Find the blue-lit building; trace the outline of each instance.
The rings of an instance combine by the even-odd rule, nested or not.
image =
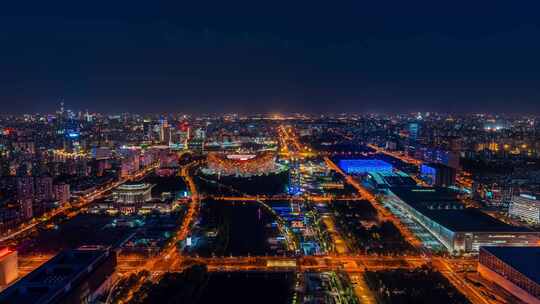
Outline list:
[[[339,167],[343,170],[348,174],[364,174],[370,172],[387,172],[389,173],[393,171],[393,167],[391,164],[381,160],[375,159],[344,159],[339,161]]]
[[[456,175],[456,171],[455,169],[440,163],[431,163],[427,164],[422,164],[420,170],[420,175],[423,180],[428,184],[432,186],[443,187],[449,187],[455,184]]]
[[[418,139],[420,131],[420,124],[417,122],[412,122],[408,124],[409,137],[410,139],[414,141],[415,141]]]

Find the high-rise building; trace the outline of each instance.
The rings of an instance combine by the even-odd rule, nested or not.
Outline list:
[[[171,140],[171,130],[169,125],[166,119],[161,119],[160,122],[160,142],[163,144],[170,144]]]
[[[54,198],[53,185],[53,181],[52,177],[46,175],[39,177],[35,178],[35,192],[36,190],[35,199],[38,201],[49,201],[53,199]]]
[[[56,200],[58,200],[61,205],[62,205],[69,202],[71,196],[70,191],[70,185],[65,183],[62,183],[54,185],[54,196]]]
[[[202,128],[198,128],[197,130],[196,128],[195,134],[195,138],[198,139],[204,140],[206,137],[206,133]]]
[[[33,200],[34,198],[35,193],[34,182],[34,178],[30,176],[21,176],[17,177],[17,197],[19,200],[22,199],[29,199]]]
[[[453,168],[442,164],[434,163],[427,164],[422,164],[420,172],[422,179],[428,184],[432,186],[443,187],[449,187],[455,184],[456,176],[456,170]]]
[[[34,185],[34,178],[30,176],[21,176],[17,178],[17,199],[19,203],[22,218],[26,220],[33,218],[33,210],[32,206],[34,199],[35,192]]]
[[[421,128],[419,123],[417,122],[410,122],[408,126],[409,137],[412,141],[416,141],[418,139],[420,132]]]
[[[169,145],[171,142],[171,128],[167,126],[168,127],[164,127],[163,130],[164,134],[163,135],[163,143]]]
[[[540,224],[540,201],[535,196],[525,195],[523,194],[519,196],[513,196],[509,208],[509,216],[518,218],[525,221],[529,222],[533,224]]]
[[[458,152],[435,148],[422,146],[416,146],[414,150],[414,158],[422,160],[427,162],[440,163],[446,165],[455,169],[459,171],[460,169],[460,157]]]
[[[26,220],[28,220],[32,219],[33,215],[33,200],[27,199],[21,199],[20,201],[19,199],[19,204],[21,213],[21,217]]]
[[[122,152],[123,156],[121,164],[121,177],[126,177],[136,172],[140,169],[140,151],[138,150],[124,149]]]

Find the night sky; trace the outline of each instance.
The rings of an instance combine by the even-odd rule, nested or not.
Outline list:
[[[0,112],[19,112],[54,111],[61,97],[71,109],[101,111],[217,113],[238,111],[243,113],[264,112],[391,112],[430,111],[465,112],[481,111],[523,113],[540,112],[540,1],[282,1],[53,1],[20,1],[0,3]]]

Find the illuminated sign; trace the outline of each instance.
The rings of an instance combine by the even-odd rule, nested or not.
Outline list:
[[[67,135],[67,137],[72,138],[77,138],[81,135],[77,132],[68,132]]]

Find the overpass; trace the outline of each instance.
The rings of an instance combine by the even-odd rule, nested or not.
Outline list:
[[[421,256],[396,256],[346,255],[342,256],[336,255],[326,255],[324,256],[305,256],[299,257],[277,256],[260,256],[252,257],[248,256],[234,257],[206,257],[186,256],[182,257],[181,263],[171,263],[171,259],[166,259],[161,262],[155,263],[153,268],[148,270],[159,273],[166,272],[181,272],[187,267],[198,264],[206,265],[209,271],[298,271],[302,272],[309,271],[328,271],[343,270],[349,272],[362,272],[368,270],[378,270],[404,268],[412,269],[424,265],[430,260]],[[118,257],[118,272],[122,273],[139,270],[149,261],[143,257]]]

